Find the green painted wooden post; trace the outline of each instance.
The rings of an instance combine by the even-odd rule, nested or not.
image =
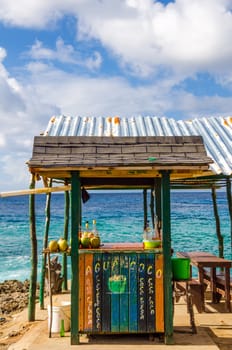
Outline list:
[[[75,345],[79,344],[79,254],[78,250],[79,246],[78,241],[78,232],[80,223],[81,201],[81,190],[79,172],[72,172],[71,183],[71,268],[72,272],[71,281],[71,345]]]
[[[161,203],[162,219],[163,243],[164,265],[164,311],[165,333],[165,344],[173,344],[173,309],[172,276],[171,253],[171,230],[170,217],[171,219],[170,210],[170,178],[169,171],[162,171],[161,188]]]

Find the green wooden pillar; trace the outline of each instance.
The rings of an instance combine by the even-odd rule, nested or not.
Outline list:
[[[165,344],[173,344],[173,307],[172,276],[171,253],[171,225],[170,194],[170,176],[169,171],[162,171],[161,186],[161,203],[162,221],[163,243],[164,267],[164,311],[165,333]]]
[[[71,280],[71,345],[75,345],[79,344],[79,255],[78,248],[79,250],[78,237],[78,231],[80,223],[81,201],[81,190],[79,172],[72,172],[71,181],[71,269],[72,273]]]

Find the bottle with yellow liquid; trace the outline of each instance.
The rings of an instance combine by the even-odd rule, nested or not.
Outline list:
[[[98,233],[96,220],[95,219],[93,220],[91,236],[90,241],[91,247],[97,249],[95,248],[99,248],[101,243],[99,233]]]

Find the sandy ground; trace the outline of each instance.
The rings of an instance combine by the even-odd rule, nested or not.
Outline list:
[[[48,313],[47,309],[43,310],[39,310],[39,305],[37,305],[36,318],[36,322],[27,322],[27,315],[28,311],[26,308],[21,312],[7,316],[5,321],[0,322],[0,350],[18,350],[57,349],[74,349],[78,348],[84,344],[84,350],[106,349],[117,350],[121,349],[130,350],[139,347],[148,350],[156,347],[156,350],[162,349],[163,350],[167,347],[170,349],[170,345],[165,345],[161,342],[159,338],[150,338],[147,336],[100,336],[90,339],[85,336],[80,337],[81,345],[73,346],[70,345],[70,332],[66,333],[64,339],[57,334],[53,333],[51,338],[48,337],[48,323],[47,319]],[[206,312],[199,314],[194,307],[195,322],[197,327],[197,334],[192,334],[190,324],[189,314],[187,312],[187,307],[183,298],[175,305],[174,326],[174,345],[171,345],[172,349],[183,349],[188,350],[192,349],[199,350],[215,350],[219,349],[224,350],[232,350],[232,313],[224,313],[224,302],[214,305],[207,301],[206,308]],[[67,292],[53,297],[54,304],[58,304],[63,300],[69,300],[70,296]]]

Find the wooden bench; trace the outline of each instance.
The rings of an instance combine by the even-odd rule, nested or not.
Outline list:
[[[202,302],[205,308],[205,299],[204,286],[210,284],[210,288],[212,300],[213,304],[217,302],[217,286],[218,288],[219,294],[221,293],[225,294],[225,308],[226,312],[231,312],[231,304],[230,281],[230,269],[232,266],[232,261],[230,260],[218,257],[208,252],[197,251],[195,252],[177,252],[176,255],[181,258],[189,258],[192,266],[198,267],[198,277],[201,284],[201,294]],[[219,279],[216,287],[216,279],[217,269],[223,269],[225,277],[225,283],[219,283]],[[210,281],[206,278],[207,276],[204,277],[204,270],[209,270]]]
[[[216,274],[215,280],[216,288],[215,301],[219,303],[222,297],[225,297],[226,290],[225,289],[225,276],[223,272]],[[203,276],[204,282],[208,284],[209,286],[211,283],[211,278],[210,271],[209,271],[205,269],[203,271]],[[232,282],[230,282],[230,295],[232,295]]]
[[[192,304],[196,306],[198,312],[201,313],[204,311],[204,305],[202,304],[201,291],[201,285],[199,281],[193,278],[187,281],[175,281],[176,295],[176,301],[182,295],[187,295],[187,286],[189,289],[189,291],[191,295],[192,300]]]

